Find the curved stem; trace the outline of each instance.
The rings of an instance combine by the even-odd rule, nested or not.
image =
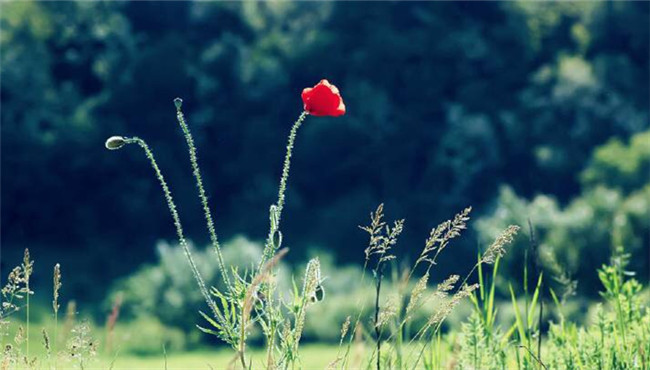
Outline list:
[[[200,200],[202,204],[205,218],[211,241],[217,255],[218,262],[222,278],[228,289],[230,290],[232,286],[226,269],[220,246],[218,240],[211,212],[209,207],[205,189],[204,188],[202,178],[198,164],[196,146],[195,148],[193,137],[186,122],[183,114],[180,105],[177,105],[177,119],[185,137],[188,146],[191,163],[198,190]]]
[[[165,180],[152,152],[144,140],[137,137],[125,138],[126,144],[136,144],[140,146],[149,160],[157,178],[161,186],[173,220],[179,242],[184,252],[202,295],[215,316],[221,320],[221,316],[215,303],[211,298],[205,283],[194,261],[185,238],[179,215],[170,190]]]
[[[280,215],[282,211],[285,201],[285,197],[286,185],[288,180],[291,161],[292,153],[294,145],[298,130],[304,121],[308,114],[306,111],[303,111],[292,127],[288,140],[283,168],[283,170],[278,193],[278,200],[277,204],[278,212],[278,222],[280,219]]]
[[[273,236],[279,229],[281,215],[285,202],[285,195],[289,174],[292,154],[298,130],[308,115],[308,112],[303,111],[293,125],[290,132],[288,139],[282,173],[278,193],[278,197],[275,212],[276,225],[271,225],[265,246],[263,256],[258,268],[261,268],[268,259],[271,258],[279,246],[276,246],[273,242]]]
[[[279,228],[281,216],[285,201],[285,195],[289,174],[292,154],[298,130],[309,113],[304,110],[293,124],[288,139],[282,173],[279,186],[277,203],[271,206],[270,211],[270,225],[268,234],[263,253],[257,269],[258,274],[262,271],[267,261],[271,260],[280,246],[281,242],[281,236]],[[267,363],[272,367],[273,359],[273,349],[275,345],[276,332],[277,328],[274,321],[275,309],[273,302],[273,294],[274,290],[273,283],[269,281],[263,288],[266,294],[266,303],[267,311],[265,314],[268,320],[268,332],[266,333],[267,349]]]

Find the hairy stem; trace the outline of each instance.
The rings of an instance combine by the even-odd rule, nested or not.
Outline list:
[[[277,239],[277,235],[281,235],[279,228],[281,215],[285,202],[285,195],[289,174],[292,154],[298,130],[309,113],[303,111],[293,125],[290,131],[288,139],[282,173],[279,186],[277,203],[271,206],[270,225],[268,235],[266,240],[263,254],[258,266],[258,274],[262,269],[264,265],[272,258],[281,245],[281,238]],[[267,361],[270,367],[273,360],[273,349],[275,345],[275,332],[277,329],[273,319],[275,312],[273,301],[273,289],[271,281],[262,287],[266,294],[267,303],[266,304],[267,310],[266,315],[268,319],[267,325],[269,329],[266,336],[267,344]]]
[[[278,231],[281,218],[281,214],[285,203],[285,195],[289,174],[292,154],[298,130],[304,121],[308,114],[306,111],[303,111],[293,125],[290,132],[288,139],[282,173],[278,193],[278,197],[276,205],[276,216],[277,224],[272,226],[270,229],[265,246],[264,253],[259,265],[260,269],[267,260],[271,258],[279,246],[274,245],[273,240],[273,234]]]
[[[286,153],[283,168],[278,195],[278,200],[277,204],[278,210],[278,222],[280,219],[280,215],[282,211],[285,201],[285,197],[286,185],[288,180],[291,161],[292,153],[294,145],[298,130],[304,121],[308,114],[306,111],[303,111],[295,122],[290,132],[286,149]]]
[[[29,359],[30,351],[30,342],[29,338],[30,330],[30,295],[29,276],[27,273],[26,278],[26,291],[27,289],[26,298],[26,358]]]
[[[221,316],[215,303],[211,297],[204,281],[195,263],[184,235],[182,226],[179,215],[170,190],[158,165],[152,152],[144,140],[137,137],[125,139],[127,144],[136,144],[140,146],[149,160],[163,191],[169,209],[172,216],[178,239],[187,259],[193,274],[196,280],[200,290],[206,302],[216,317],[221,319]]]
[[[380,370],[381,366],[381,330],[379,321],[380,307],[380,293],[383,275],[383,267],[381,258],[380,258],[375,269],[376,289],[375,305],[374,320],[376,343],[377,358],[376,363],[376,369]]]
[[[222,278],[227,287],[231,290],[231,284],[225,265],[213,220],[205,190],[203,184],[202,178],[198,164],[197,153],[193,137],[186,122],[183,114],[181,110],[181,101],[178,97],[175,101],[177,109],[177,119],[182,130],[188,146],[191,163],[198,190],[200,200],[202,204],[205,218],[211,241],[217,255],[218,262]]]

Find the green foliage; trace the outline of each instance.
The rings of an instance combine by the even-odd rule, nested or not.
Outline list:
[[[650,363],[650,346],[648,339],[650,332],[650,312],[647,299],[643,298],[641,285],[635,279],[626,279],[624,271],[626,263],[616,259],[627,258],[618,251],[611,264],[604,266],[597,272],[605,290],[601,293],[604,299],[603,304],[599,304],[591,317],[591,323],[585,327],[579,327],[572,323],[567,323],[561,315],[559,323],[550,324],[548,340],[548,350],[554,356],[548,356],[549,368],[558,369],[568,368],[575,369],[620,369],[647,368]]]
[[[506,368],[506,354],[502,339],[502,333],[497,329],[489,329],[476,311],[471,314],[467,322],[462,325],[462,334],[459,339],[461,350],[459,354],[459,368],[488,369],[501,369]]]
[[[648,56],[647,2],[548,3],[506,2],[470,3],[409,2],[368,4],[315,2],[253,3],[223,2],[62,2],[4,1],[1,25],[3,174],[2,195],[3,244],[10,255],[26,244],[49,262],[55,249],[61,263],[84,257],[83,263],[65,265],[79,270],[68,278],[68,287],[95,302],[103,299],[110,281],[152,260],[155,241],[169,236],[165,207],[149,180],[130,175],[147,169],[132,152],[122,161],[99,150],[97,144],[113,133],[140,134],[155,148],[175,190],[189,235],[204,228],[191,181],[183,181],[189,172],[182,145],[163,145],[180,134],[169,123],[174,109],[168,102],[178,95],[185,97],[186,117],[193,123],[201,162],[211,170],[202,175],[211,206],[219,205],[219,235],[228,240],[241,232],[255,239],[265,239],[266,213],[276,190],[288,124],[282,117],[297,115],[300,89],[324,75],[339,82],[351,111],[335,123],[306,124],[295,147],[302,157],[291,165],[300,170],[287,190],[294,201],[286,204],[286,211],[300,216],[287,218],[283,232],[298,244],[318,244],[336,252],[337,262],[357,260],[352,246],[363,239],[351,226],[380,201],[409,215],[414,232],[403,234],[404,253],[415,257],[420,236],[450,211],[472,203],[480,213],[498,193],[499,184],[510,184],[519,195],[552,194],[563,203],[580,192],[575,173],[586,166],[591,150],[615,135],[623,141],[647,127],[648,97]],[[456,251],[464,256],[439,267],[449,275],[475,256],[475,244],[463,241]],[[305,259],[301,248],[287,256],[295,261]],[[129,260],[113,258],[129,252]],[[203,245],[209,239],[192,239]]]
[[[633,136],[628,144],[615,137],[605,144],[597,148],[587,166],[581,174],[581,181],[584,187],[591,188],[601,186],[619,190],[624,193],[631,193],[648,185],[648,175],[650,171],[650,130]]]
[[[647,339],[650,335],[650,301],[639,282],[628,277],[634,274],[627,270],[630,256],[617,248],[608,264],[598,270],[598,277],[604,289],[601,293],[602,301],[593,306],[586,316],[585,326],[569,319],[566,314],[567,303],[564,299],[560,300],[552,288],[549,292],[554,301],[553,314],[546,332],[536,324],[542,323],[540,306],[546,294],[542,285],[542,275],[538,276],[536,287],[531,296],[525,288],[522,296],[517,297],[511,285],[510,288],[514,318],[501,318],[501,322],[512,326],[505,333],[492,321],[496,316],[496,309],[492,306],[491,296],[485,293],[494,289],[494,279],[498,265],[494,268],[491,281],[481,277],[481,290],[472,299],[475,309],[463,325],[459,340],[460,350],[458,357],[457,368],[506,369],[645,369],[649,363]]]
[[[141,315],[134,319],[124,323],[115,327],[114,337],[119,345],[118,350],[123,353],[142,356],[146,355],[159,357],[163,354],[163,350],[171,352],[180,352],[189,349],[191,345],[196,345],[195,341],[196,337],[161,322],[154,315]]]
[[[614,247],[622,246],[634,256],[630,268],[646,277],[649,267],[647,257],[648,236],[650,232],[650,226],[647,221],[650,217],[650,184],[647,180],[650,158],[648,152],[650,132],[643,132],[632,137],[629,144],[623,145],[616,139],[597,149],[581,177],[584,183],[582,193],[564,206],[552,196],[538,195],[529,201],[518,196],[508,187],[503,187],[492,215],[481,219],[477,223],[477,229],[481,235],[493,236],[505,225],[516,222],[523,223],[529,218],[538,230],[540,261],[551,276],[570,275],[577,279],[582,293],[594,292],[590,288],[599,284],[592,272],[608,260]],[[520,277],[517,281],[522,281],[519,261],[523,260],[526,248],[521,241],[504,260],[505,276]],[[505,292],[505,286],[500,286],[501,290]]]
[[[399,269],[394,252],[398,237],[403,230],[404,220],[395,221],[390,227],[383,219],[383,203],[370,215],[371,221],[370,226],[359,226],[369,234],[368,247],[365,251],[364,269],[357,290],[361,292],[355,297],[356,305],[361,308],[354,316],[350,316],[344,321],[340,342],[341,350],[329,368],[333,369],[360,366],[379,370],[383,367],[400,369],[417,368],[421,362],[427,368],[432,368],[437,363],[441,363],[440,342],[441,328],[453,311],[480,286],[476,284],[469,284],[468,280],[483,264],[492,265],[506,252],[505,247],[512,242],[519,228],[512,225],[505,229],[486,249],[483,255],[459,284],[460,275],[452,275],[440,282],[435,289],[429,287],[429,277],[436,269],[439,255],[447,248],[452,240],[460,236],[462,231],[466,229],[471,207],[465,209],[432,229],[418,258],[411,267]],[[367,341],[374,344],[370,355],[356,364],[350,354],[353,342]],[[370,308],[366,309],[367,297],[362,294],[365,290],[364,281],[366,267],[371,270],[375,289]],[[384,283],[388,261],[391,261],[392,289]],[[411,280],[420,269],[425,273],[411,286]],[[346,335],[350,322],[355,334]],[[371,319],[363,319],[367,312],[372,313]],[[363,325],[366,320],[370,322],[370,326]],[[429,344],[438,341],[437,345]]]
[[[177,117],[190,151],[190,160],[217,265],[208,252],[193,250],[186,240],[176,204],[148,145],[139,137],[111,138],[108,149],[137,143],[151,162],[173,218],[180,248],[160,246],[158,265],[146,267],[121,282],[115,291],[123,289],[126,321],[160,340],[135,337],[133,347],[139,353],[151,353],[164,344],[176,349],[199,340],[195,312],[203,313],[202,330],[231,345],[242,368],[253,368],[247,343],[263,338],[266,346],[263,368],[302,367],[298,344],[309,337],[310,317],[325,300],[320,258],[311,259],[290,290],[279,261],[287,254],[280,225],[283,210],[311,216],[288,218],[282,229],[295,246],[315,237],[345,260],[358,252],[349,246],[359,239],[348,225],[371,203],[387,194],[399,200],[400,211],[415,213],[415,232],[427,229],[427,220],[474,200],[483,208],[496,194],[498,184],[505,183],[494,214],[477,226],[482,235],[495,238],[460,284],[456,274],[429,289],[432,271],[445,276],[475,252],[467,246],[452,263],[437,265],[437,256],[465,229],[469,208],[430,231],[424,249],[404,248],[400,254],[419,256],[412,267],[402,272],[393,249],[403,225],[400,220],[389,229],[381,219],[381,207],[373,215],[366,261],[373,273],[374,292],[363,287],[365,267],[358,288],[345,295],[330,294],[332,302],[358,302],[345,318],[335,310],[329,319],[344,322],[334,366],[353,365],[352,347],[369,347],[359,364],[401,368],[441,364],[442,324],[464,298],[473,297],[475,311],[463,328],[459,367],[544,367],[540,349],[531,348],[543,332],[535,317],[537,304],[543,302],[542,275],[530,296],[527,265],[523,272],[523,311],[517,285],[508,285],[514,318],[504,334],[496,323],[496,268],[488,286],[481,265],[500,262],[509,280],[520,275],[523,250],[505,257],[505,245],[513,241],[517,226],[530,217],[539,230],[541,265],[568,287],[573,274],[587,288],[597,281],[592,271],[615,249],[613,262],[599,271],[607,306],[597,314],[597,328],[581,328],[563,318],[551,328],[547,345],[558,353],[556,367],[584,368],[648,366],[648,311],[640,296],[641,284],[625,279],[628,258],[619,248],[625,247],[634,257],[630,267],[644,273],[650,268],[644,257],[650,212],[648,132],[648,89],[637,81],[648,81],[647,3],[480,3],[376,3],[370,11],[355,3],[159,3],[154,13],[148,3],[22,2],[5,3],[0,17],[3,76],[3,166],[12,174],[10,182],[3,175],[3,242],[13,245],[44,242],[94,246],[93,253],[70,252],[67,258],[84,258],[69,287],[85,283],[91,300],[103,295],[103,280],[126,273],[132,267],[121,257],[127,249],[134,264],[145,259],[147,249],[132,246],[149,244],[168,229],[149,181],[129,175],[145,169],[131,157],[133,168],[112,162],[96,149],[101,138],[117,132],[139,131],[159,143],[179,134],[164,124],[167,109],[159,95],[183,93],[198,104],[190,111],[202,139],[195,143],[176,99]],[[307,113],[303,112],[290,131],[277,199],[268,210],[269,229],[263,249],[257,248],[253,259],[235,262],[247,240],[221,250],[208,202],[208,190],[199,171],[195,146],[210,146],[201,159],[214,165],[214,180],[228,235],[238,230],[261,240],[265,216],[277,173],[268,169],[282,154],[277,132],[287,129],[279,118],[296,109],[297,96],[279,92],[299,89],[324,73],[342,83],[351,111],[342,125],[305,125],[303,142],[294,146],[306,159],[293,165],[321,169],[300,174],[292,187],[287,185],[294,140]],[[2,340],[6,339],[5,313],[19,308],[12,300],[25,294],[26,331],[18,328],[14,340],[19,349],[5,348],[2,368],[21,362],[31,369],[41,364],[30,353],[30,258],[3,289]],[[97,350],[88,324],[68,320],[66,356],[81,369]],[[178,150],[166,144],[160,152],[174,179],[184,178]],[[43,329],[47,360],[55,353]],[[190,185],[181,185],[180,200],[188,200]],[[199,223],[194,215],[186,232],[197,231]],[[285,204],[285,193],[293,193],[298,202]],[[479,285],[467,281],[478,268]],[[605,144],[592,155],[592,150],[614,136],[622,138]],[[518,197],[542,192],[530,202]],[[412,284],[419,267],[425,269],[416,284]],[[392,272],[392,282],[385,281],[387,268]],[[415,245],[408,233],[404,245]]]
[[[483,274],[483,267],[479,264],[478,276],[480,285],[478,294],[473,294],[470,298],[474,306],[474,310],[467,321],[462,324],[460,342],[461,351],[459,355],[459,366],[466,368],[506,368],[506,352],[509,338],[513,331],[514,325],[505,335],[496,322],[498,310],[495,302],[496,282],[497,273],[499,269],[499,260],[497,259],[492,270],[492,274]]]
[[[393,342],[401,337],[395,330],[403,320],[410,321],[412,317],[401,318],[400,309],[392,311],[397,301],[390,298],[382,308],[381,325],[391,324],[392,329],[386,333],[385,354],[381,359],[381,367],[405,369],[416,367],[422,355],[414,356],[420,349],[427,354],[421,360],[425,369],[435,369],[441,367],[495,369],[604,369],[645,369],[649,363],[650,309],[648,296],[639,282],[629,277],[633,275],[628,269],[631,256],[618,247],[607,264],[597,271],[603,287],[601,294],[603,301],[588,313],[588,324],[583,327],[565,317],[565,303],[550,289],[556,308],[556,319],[552,320],[541,347],[536,350],[532,342],[543,333],[537,325],[536,311],[544,295],[540,291],[542,276],[537,277],[537,286],[530,296],[524,289],[524,311],[520,311],[522,297],[517,297],[511,287],[515,318],[506,322],[511,328],[504,332],[496,321],[497,307],[494,300],[495,283],[500,263],[496,259],[493,270],[484,274],[481,255],[477,267],[480,286],[478,290],[467,294],[473,302],[474,310],[467,318],[459,333],[452,332],[444,336],[436,329],[436,334],[423,341]],[[95,359],[102,348],[95,328],[92,334],[90,322],[75,320],[75,308],[68,308],[63,332],[65,349],[59,352],[53,351],[47,329],[42,329],[42,348],[36,350],[36,355],[28,358],[20,348],[26,343],[27,333],[19,323],[12,323],[13,337],[4,349],[1,365],[5,368],[29,369],[69,367],[83,369],[92,364],[100,362],[112,368],[116,360],[120,362],[129,355],[160,355],[162,351],[176,352],[186,348],[191,337],[179,330],[170,328],[151,315],[142,315],[133,320],[121,323],[109,332],[116,341],[116,354],[109,352]],[[375,354],[370,343],[363,345],[363,341],[371,341],[372,337],[363,340],[356,334],[354,356],[363,356],[359,365],[355,359],[347,360],[350,352],[344,350],[344,339],[350,335],[350,315],[343,324],[339,351],[321,352],[334,360],[327,368],[335,369],[346,365],[359,366],[366,361],[372,362]],[[427,292],[418,289],[419,282],[412,288],[403,286],[405,280],[401,278],[385,285],[387,295],[413,300],[415,295],[438,296],[440,292],[450,291],[450,286]],[[317,261],[308,263],[303,290],[323,279],[317,271]],[[457,295],[466,290],[460,289],[447,301],[429,301],[432,306],[447,313],[449,307],[454,307]],[[286,353],[298,359],[294,340],[300,340],[292,335],[283,338],[292,338]],[[245,250],[245,240],[240,240],[236,248],[229,247],[236,243],[226,243],[224,252]],[[303,292],[295,295],[302,303],[298,302],[296,313],[301,312],[307,295]],[[497,241],[508,240],[508,230]],[[301,364],[312,363],[312,353]],[[3,327],[2,338],[7,338],[8,331]],[[261,248],[256,246],[257,258],[261,256]],[[191,281],[191,274],[188,269],[184,275]],[[359,284],[349,284],[355,292]],[[370,301],[374,299],[371,291],[368,297]],[[353,331],[362,334],[367,329]],[[267,366],[257,360],[260,367]]]
[[[124,304],[121,315],[122,319],[129,321],[136,319],[154,317],[167,327],[179,329],[188,336],[188,343],[196,343],[201,337],[193,333],[200,322],[198,312],[204,309],[204,299],[197,289],[184,253],[180,247],[160,242],[157,247],[159,261],[155,264],[144,266],[138,271],[116,283],[105,305],[109,307],[116,295],[123,294]],[[231,267],[243,271],[252,269],[261,256],[262,246],[241,236],[223,244],[223,255]],[[218,265],[214,263],[214,252],[209,248],[200,251],[190,245],[191,252],[195,257],[197,267],[207,283],[222,288]],[[280,268],[282,276],[286,276],[284,268]],[[192,311],[197,315],[188,315]]]

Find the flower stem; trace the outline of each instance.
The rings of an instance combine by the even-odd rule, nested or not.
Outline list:
[[[303,111],[293,125],[290,131],[286,148],[286,152],[283,167],[278,193],[277,203],[270,207],[270,224],[269,231],[265,245],[263,254],[258,266],[257,273],[261,272],[267,261],[271,260],[278,249],[281,245],[281,234],[279,228],[281,216],[285,201],[285,195],[291,162],[292,154],[298,130],[307,116],[309,112]],[[274,318],[276,314],[273,299],[274,286],[272,280],[260,287],[265,293],[267,299],[265,316],[267,317],[268,330],[266,334],[267,350],[267,363],[270,369],[273,365],[273,352],[275,345],[275,340],[277,327]]]
[[[281,218],[281,214],[285,203],[285,195],[289,174],[293,149],[298,130],[301,126],[309,112],[303,111],[293,125],[290,132],[288,139],[282,173],[278,193],[278,197],[275,212],[276,224],[271,226],[266,242],[263,256],[258,268],[261,268],[267,260],[271,258],[276,251],[279,245],[274,245],[273,240],[274,233],[279,230],[279,226]]]
[[[149,160],[157,178],[161,186],[173,220],[179,242],[184,252],[203,297],[215,316],[221,320],[222,318],[216,305],[209,293],[205,283],[193,259],[186,240],[184,236],[183,230],[179,215],[170,190],[159,167],[151,150],[144,140],[137,137],[125,139],[127,144],[136,144],[140,146]]]
[[[282,174],[278,195],[278,200],[277,204],[278,212],[278,222],[280,219],[280,215],[282,211],[285,201],[285,195],[286,187],[289,175],[292,153],[294,145],[298,130],[304,121],[308,114],[306,111],[303,111],[292,127],[288,140]]]
[[[198,164],[196,147],[195,147],[193,137],[185,120],[181,107],[182,100],[178,98],[175,101],[177,109],[177,119],[185,137],[189,150],[190,160],[197,186],[200,200],[202,204],[205,218],[211,241],[216,253],[222,278],[228,289],[232,288],[231,284],[225,265],[223,257],[216,233],[216,231],[203,184],[202,178]]]

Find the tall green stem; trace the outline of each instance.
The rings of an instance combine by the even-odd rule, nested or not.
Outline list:
[[[381,258],[380,258],[374,273],[376,281],[376,289],[375,306],[374,321],[376,341],[377,360],[376,361],[376,369],[379,370],[381,369],[381,330],[379,321],[380,307],[380,294],[381,286],[383,275],[383,268]]]
[[[270,207],[270,226],[262,257],[258,266],[258,273],[260,273],[265,263],[271,259],[281,245],[281,234],[279,229],[281,216],[285,201],[285,195],[291,162],[292,154],[298,130],[309,113],[303,111],[293,125],[290,132],[286,148],[286,152],[279,186],[277,203]],[[267,346],[267,360],[268,366],[273,366],[273,350],[275,346],[275,339],[277,327],[274,319],[276,307],[273,302],[273,293],[274,289],[272,280],[261,288],[265,290],[267,312],[266,312],[268,331],[266,334]]]
[[[292,154],[298,130],[308,115],[308,112],[303,111],[293,125],[290,132],[288,139],[282,173],[279,186],[277,202],[274,209],[275,215],[271,215],[271,218],[275,220],[271,225],[267,239],[262,259],[259,265],[259,269],[263,266],[266,260],[270,259],[279,247],[273,241],[274,234],[279,230],[281,215],[285,202],[285,195],[289,174]]]
[[[204,215],[211,241],[216,253],[222,278],[228,289],[231,289],[231,283],[225,265],[220,246],[218,240],[211,212],[209,207],[205,189],[204,188],[202,178],[198,164],[197,153],[193,137],[186,122],[181,109],[182,101],[180,98],[176,98],[174,102],[177,109],[177,119],[185,137],[189,151],[191,165],[198,189],[199,197],[203,207]]]
[[[30,341],[29,337],[30,333],[30,294],[29,279],[29,275],[27,275],[26,278],[26,288],[27,292],[26,297],[26,357],[29,361],[30,349],[30,345],[29,341]]]
[[[144,140],[137,137],[124,139],[126,144],[136,144],[140,146],[149,160],[157,178],[162,188],[169,209],[172,216],[178,239],[188,261],[192,272],[196,280],[200,290],[206,302],[216,317],[222,319],[218,309],[215,303],[211,297],[204,281],[194,261],[185,238],[177,209],[170,190],[165,180],[152,152]]]
[[[285,195],[286,187],[289,175],[292,153],[294,145],[298,130],[304,121],[308,114],[306,111],[303,111],[292,127],[288,140],[282,174],[278,195],[278,200],[277,204],[278,212],[278,222],[279,222],[281,213],[285,202]]]

